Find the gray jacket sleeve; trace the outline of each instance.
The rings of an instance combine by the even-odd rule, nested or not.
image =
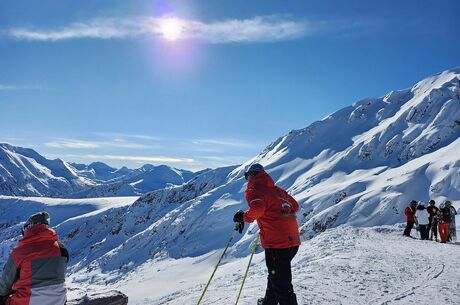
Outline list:
[[[6,264],[4,268],[2,276],[0,279],[0,296],[7,296],[11,293],[11,289],[14,282],[17,280],[18,276],[19,270],[16,266],[11,255],[10,255]]]

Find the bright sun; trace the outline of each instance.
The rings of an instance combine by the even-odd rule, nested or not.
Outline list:
[[[168,18],[163,20],[162,19],[160,26],[160,30],[164,38],[168,40],[173,41],[177,40],[180,36],[182,31],[182,26],[180,20],[173,18]]]

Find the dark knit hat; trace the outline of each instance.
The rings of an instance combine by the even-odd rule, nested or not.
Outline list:
[[[260,172],[264,172],[265,171],[263,166],[262,165],[258,163],[253,163],[255,164],[250,165],[248,169],[246,170],[245,175],[245,179],[247,180],[251,177],[255,176],[256,174]]]
[[[50,215],[46,212],[39,212],[29,217],[29,218],[26,222],[23,227],[23,231],[25,232],[26,231],[33,226],[42,224],[49,225],[50,223]]]
[[[413,200],[410,202],[410,205],[417,205],[417,201]]]
[[[434,200],[430,200],[429,202],[430,206],[432,203],[434,206],[435,202]]]

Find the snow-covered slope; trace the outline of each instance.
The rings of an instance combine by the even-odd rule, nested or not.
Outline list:
[[[391,92],[382,98],[363,100],[337,112],[303,129],[294,131],[274,142],[261,154],[235,171],[233,177],[239,177],[245,165],[255,161],[264,164],[280,185],[289,189],[303,205],[302,219],[303,231],[308,234],[323,230],[327,227],[348,223],[359,225],[373,225],[394,223],[400,220],[399,213],[410,199],[426,201],[430,198],[440,201],[446,198],[460,200],[460,154],[460,67],[429,77],[409,89]]]
[[[84,218],[113,209],[122,208],[131,204],[136,201],[139,197],[112,197],[84,199],[61,199],[38,197],[22,197],[0,196],[0,263],[5,262],[13,246],[15,246],[20,237],[21,228],[28,216],[41,211],[46,211],[50,213],[51,217],[51,223],[53,227],[72,219]]]
[[[297,295],[299,305],[348,305],[365,304],[371,305],[434,304],[454,305],[460,302],[460,289],[458,270],[460,259],[458,255],[460,243],[444,245],[428,241],[406,239],[401,236],[402,227],[394,226],[363,228],[343,226],[328,231],[303,243],[292,263],[294,289]],[[132,305],[173,305],[196,304],[203,288],[209,277],[221,252],[217,251],[200,257],[150,262],[114,286],[128,294]],[[249,257],[237,259],[227,257],[217,272],[202,303],[204,305],[227,304],[235,304],[236,299]],[[263,253],[257,253],[254,258],[238,305],[254,305],[259,297],[263,296],[265,290],[267,273]],[[94,285],[91,289],[98,289],[99,285]]]
[[[45,158],[33,150],[0,143],[0,194],[5,195],[39,196],[60,197],[66,197],[73,193],[81,190],[94,184],[94,182],[78,175],[77,171],[67,163],[59,159],[49,160]]]

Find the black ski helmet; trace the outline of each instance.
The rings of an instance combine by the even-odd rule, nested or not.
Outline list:
[[[36,225],[44,224],[45,225],[49,225],[50,223],[50,215],[46,212],[41,212],[31,215],[25,223],[22,229],[22,234],[24,235],[27,230]]]
[[[260,172],[264,172],[265,171],[263,166],[262,165],[258,163],[253,163],[255,164],[250,165],[248,169],[246,170],[245,175],[245,179],[248,180],[249,180],[249,178],[254,176],[258,173]]]

